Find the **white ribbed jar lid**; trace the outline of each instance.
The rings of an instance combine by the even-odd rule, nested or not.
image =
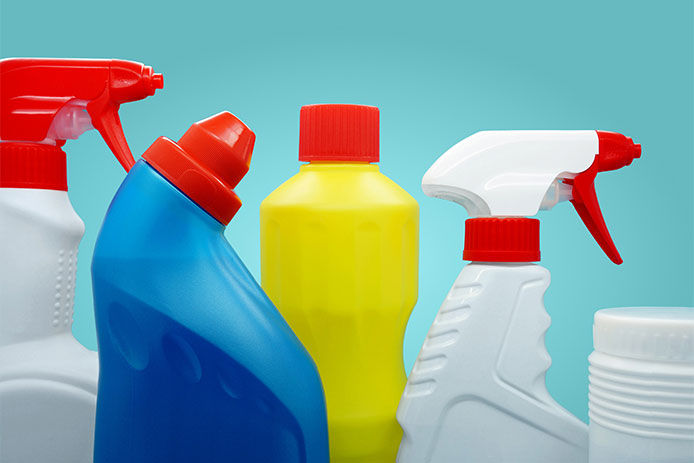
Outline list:
[[[694,363],[694,308],[680,307],[634,307],[632,308],[617,308],[600,310],[595,314],[593,332],[595,350],[606,354],[642,360]]]

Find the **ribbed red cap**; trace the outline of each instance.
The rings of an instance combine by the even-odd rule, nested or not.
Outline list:
[[[336,104],[302,106],[300,113],[300,129],[299,160],[303,162],[321,161],[379,162],[379,110],[376,106]]]
[[[17,188],[40,189],[67,191],[66,156],[60,147],[52,145],[32,143],[4,142],[0,144],[0,188]]]
[[[241,202],[233,189],[248,171],[255,139],[255,134],[241,121],[229,112],[223,112],[204,120],[193,124],[177,143],[161,136],[142,156],[156,170],[207,212],[226,226],[241,206]]]
[[[532,262],[540,260],[539,220],[528,218],[476,218],[465,220],[465,246],[463,256],[464,260],[483,262]]]

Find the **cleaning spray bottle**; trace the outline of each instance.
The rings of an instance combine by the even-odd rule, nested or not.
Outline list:
[[[587,459],[587,426],[555,402],[546,389],[545,374],[551,362],[543,340],[550,323],[542,299],[551,279],[548,270],[531,262],[539,261],[539,219],[527,218],[569,199],[594,238],[614,263],[623,262],[607,230],[595,193],[594,182],[597,173],[625,167],[641,154],[640,146],[621,134],[593,131],[490,131],[476,133],[452,147],[427,170],[422,183],[426,195],[456,202],[466,208],[471,218],[466,221],[464,259],[472,262],[463,268],[441,307],[421,349],[400,402],[398,419],[404,431],[397,462],[402,463],[506,462],[523,463],[585,463]]]
[[[100,364],[94,463],[196,462],[329,463],[325,402],[319,375],[311,358],[226,240],[223,231],[242,204],[233,190],[249,169],[255,136],[237,117],[225,112],[194,124],[177,143],[161,136],[145,153],[125,179],[112,202],[96,242],[92,270]]]
[[[379,171],[379,112],[377,107],[356,105],[311,105],[301,108],[299,161],[307,161],[296,174],[271,193],[261,204],[261,271],[263,287],[316,361],[326,391],[332,463],[393,463],[403,433],[394,416],[406,379],[402,356],[402,345],[406,322],[417,298],[419,205],[408,193]]]
[[[66,157],[62,147],[67,139],[75,139],[87,130],[96,127],[124,168],[134,164],[116,112],[121,103],[143,99],[163,87],[162,75],[153,73],[151,68],[135,62],[107,60],[7,59],[0,61],[0,460],[4,463],[44,462],[59,463],[86,463],[92,460],[94,420],[98,371],[97,354],[81,346],[71,334],[77,252],[85,227],[73,209],[67,194]]]

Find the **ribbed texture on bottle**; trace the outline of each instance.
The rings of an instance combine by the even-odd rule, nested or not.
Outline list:
[[[67,191],[66,155],[58,146],[30,143],[0,142],[0,188],[20,188],[43,189]]]
[[[595,353],[590,356],[589,414],[590,420],[606,428],[622,433],[643,437],[694,441],[694,369],[691,365],[679,364],[672,364],[665,368],[659,367],[658,363],[634,360],[641,368],[621,368],[609,360],[614,357],[599,353]]]
[[[475,218],[466,220],[465,227],[465,246],[463,256],[464,260],[490,262],[531,262],[540,260],[539,227],[539,220],[527,218]]]
[[[377,107],[361,105],[349,105],[328,104],[302,106],[300,116],[300,135],[299,160],[303,162],[320,161],[379,162],[379,111]]]

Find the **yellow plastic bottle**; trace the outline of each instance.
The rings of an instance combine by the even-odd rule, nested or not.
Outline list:
[[[350,105],[312,105],[301,108],[300,161],[310,161],[300,167],[300,171],[264,199],[260,209],[262,286],[310,353],[318,367],[326,394],[332,463],[394,463],[402,434],[394,415],[406,381],[402,357],[402,342],[407,321],[417,298],[418,268],[418,204],[410,195],[380,172],[377,165],[379,142],[379,115],[377,107]]]

